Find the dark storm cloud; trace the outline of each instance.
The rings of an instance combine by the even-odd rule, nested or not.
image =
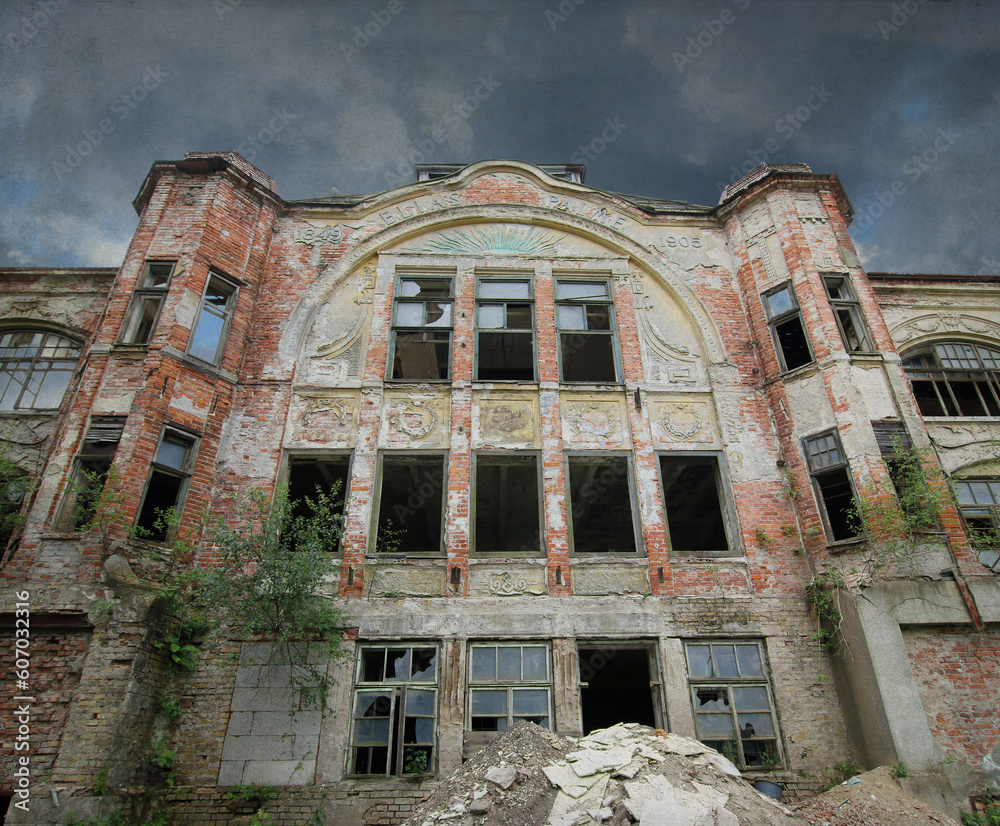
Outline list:
[[[153,160],[181,158],[186,151],[239,150],[278,182],[280,195],[292,199],[341,192],[375,192],[409,181],[413,162],[517,158],[535,162],[585,161],[589,185],[619,191],[714,205],[723,186],[759,161],[808,163],[815,171],[839,173],[858,214],[852,233],[872,270],[978,272],[999,270],[997,128],[1000,109],[1000,18],[993,3],[842,0],[724,0],[689,2],[547,0],[516,2],[394,0],[355,2],[220,0],[188,3],[38,0],[0,5],[0,265],[118,265],[136,222],[130,204]]]

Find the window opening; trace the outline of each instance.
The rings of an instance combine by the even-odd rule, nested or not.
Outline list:
[[[160,542],[167,540],[171,528],[171,515],[176,517],[186,491],[196,441],[193,437],[168,428],[163,434],[151,470],[145,493],[136,524],[142,537]]]
[[[660,456],[660,466],[666,514],[672,551],[724,552],[730,549],[725,517],[724,496],[718,458],[713,456],[701,456],[666,454]]]
[[[959,342],[940,342],[903,357],[903,367],[909,379],[919,409],[924,416],[983,417],[1000,417],[1000,350],[983,345]]]
[[[175,262],[148,262],[132,298],[131,306],[128,312],[128,320],[123,330],[121,341],[126,344],[147,344],[151,338],[166,296]]]
[[[973,546],[976,550],[980,561],[994,572],[1000,573],[1000,479],[961,479],[953,481],[960,511]]]
[[[66,532],[84,529],[92,523],[118,447],[125,424],[125,417],[95,417],[91,422],[76,460],[74,470],[63,505],[57,529]]]
[[[400,276],[396,294],[392,332],[393,340],[390,374],[392,379],[437,381],[450,379],[450,357],[453,321],[453,278],[447,277]]]
[[[847,276],[824,276],[823,281],[845,348],[850,353],[869,353],[874,352],[873,342],[858,300]]]
[[[66,337],[55,333],[36,330],[16,330],[0,333],[0,410],[52,410],[59,408],[81,353],[81,345]]]
[[[533,381],[535,377],[533,318],[533,301],[530,281],[522,279],[513,280],[488,278],[478,282],[479,293],[477,305],[477,380],[484,381],[516,380],[521,381]]]
[[[475,493],[475,549],[476,553],[537,552],[541,551],[540,508],[537,456],[493,455],[479,453],[476,458]]]
[[[855,495],[848,464],[837,433],[833,431],[803,440],[807,461],[829,536],[834,542],[855,538],[859,535],[860,526],[856,518]]]
[[[351,773],[357,775],[377,775],[390,776],[434,773],[437,678],[436,666],[437,651],[435,647],[393,645],[389,646],[365,646],[359,652],[352,726]]]
[[[787,372],[810,363],[814,360],[811,351],[797,300],[791,284],[786,285],[763,295],[765,309],[782,371]]]
[[[383,455],[378,513],[377,551],[382,552],[419,553],[437,553],[441,552],[444,495],[443,490],[445,479],[444,456],[440,454]]]
[[[528,721],[551,729],[551,682],[548,647],[542,644],[504,645],[475,644],[470,646],[469,687],[469,717],[471,731],[502,732],[518,721]]]
[[[654,692],[659,684],[651,669],[655,661],[648,648],[586,645],[578,648],[581,689],[582,728],[585,734],[598,729],[610,727],[619,723],[637,723],[657,728],[657,703],[654,699]]]
[[[211,364],[217,364],[221,359],[228,330],[234,310],[239,287],[216,274],[211,273],[202,298],[200,312],[193,330],[188,350],[189,354]]]
[[[578,553],[633,553],[637,550],[628,457],[622,456],[588,456],[567,456],[570,511],[571,510],[573,550]]]
[[[618,381],[615,351],[615,329],[612,299],[608,282],[604,280],[557,279],[555,283],[556,318],[559,336],[561,380],[565,382],[614,383]]]

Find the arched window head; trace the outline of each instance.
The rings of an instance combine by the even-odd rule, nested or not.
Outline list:
[[[963,342],[937,342],[920,349],[904,354],[903,365],[921,413],[926,416],[979,417],[1000,417],[1000,349],[978,344]]]
[[[51,410],[59,408],[81,353],[81,344],[57,333],[40,330],[14,330],[0,333],[0,410],[14,411],[25,410]]]

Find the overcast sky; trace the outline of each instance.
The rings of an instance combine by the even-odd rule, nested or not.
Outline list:
[[[806,162],[815,172],[839,174],[857,215],[851,232],[870,271],[1000,273],[1000,3],[965,0],[620,0],[382,0],[349,2],[232,0],[169,2],[109,0],[0,0],[0,266],[119,266],[137,221],[131,203],[153,161],[181,159],[187,151],[238,150],[275,180],[285,199],[380,191],[410,182],[413,162],[467,162],[508,157],[538,163],[585,162],[588,186],[714,206],[723,186],[759,162]]]

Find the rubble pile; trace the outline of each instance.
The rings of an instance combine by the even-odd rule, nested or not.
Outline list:
[[[478,753],[424,801],[403,826],[626,826],[792,826],[809,822],[754,790],[729,760],[698,742],[636,724],[620,724],[580,738],[560,737],[532,723],[514,726]]]

